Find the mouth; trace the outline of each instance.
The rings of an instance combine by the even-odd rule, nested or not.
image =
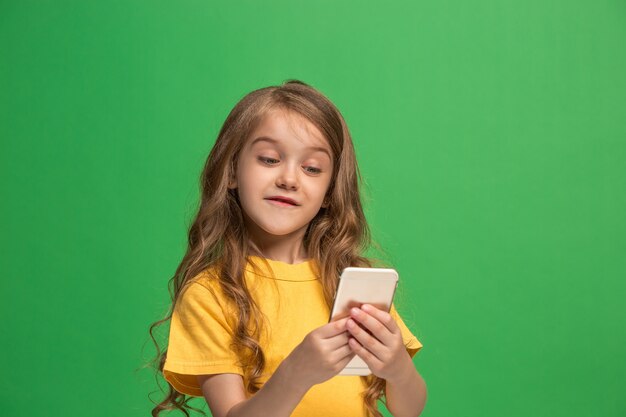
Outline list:
[[[273,196],[271,197],[265,198],[266,200],[271,201],[279,205],[284,206],[299,206],[299,204],[294,200],[287,197],[279,196]]]

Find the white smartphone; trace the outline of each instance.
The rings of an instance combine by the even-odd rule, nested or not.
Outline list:
[[[389,313],[398,282],[398,274],[396,270],[385,268],[372,268],[348,267],[342,271],[330,316],[329,322],[341,319],[350,315],[350,309],[366,303],[374,306]],[[359,356],[355,356],[338,375],[370,375],[371,371],[367,365]]]

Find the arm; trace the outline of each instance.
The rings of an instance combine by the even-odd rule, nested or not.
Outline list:
[[[324,325],[310,332],[303,340],[280,364],[265,384],[250,398],[246,399],[242,377],[235,374],[199,375],[198,381],[213,417],[263,417],[270,415],[277,417],[289,417],[307,392],[312,386],[325,381],[339,373],[354,356],[347,344],[348,338],[345,328],[346,318]]]
[[[213,417],[247,417],[271,415],[277,417],[289,417],[310,387],[302,383],[291,370],[289,363],[285,360],[278,367],[274,373],[258,392],[247,399],[244,391],[243,380],[240,375],[234,374],[199,375],[198,380]]]
[[[406,369],[406,375],[403,376],[396,380],[386,380],[386,401],[388,409],[394,417],[414,416],[416,417],[420,415],[425,406],[427,394],[426,386],[424,381],[413,365],[412,361],[409,359]]]

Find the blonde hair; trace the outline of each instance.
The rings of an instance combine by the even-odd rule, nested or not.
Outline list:
[[[244,360],[245,388],[252,395],[260,389],[259,381],[265,366],[265,356],[258,343],[263,321],[262,314],[247,288],[243,273],[247,257],[254,249],[249,242],[236,192],[228,187],[229,181],[236,171],[236,161],[245,141],[270,110],[281,109],[295,112],[307,119],[323,133],[331,149],[335,167],[326,197],[327,206],[322,208],[309,224],[304,239],[307,254],[319,274],[326,303],[331,307],[341,271],[348,266],[372,266],[372,261],[362,255],[372,242],[362,207],[359,190],[361,179],[350,133],[342,115],[329,99],[309,85],[297,80],[288,80],[281,85],[262,88],[249,93],[236,104],[227,117],[204,166],[201,176],[201,197],[198,211],[188,231],[188,249],[169,284],[171,303],[167,317],[150,325],[150,335],[158,351],[154,363],[158,363],[158,371],[162,372],[167,350],[161,352],[153,334],[153,328],[171,319],[175,304],[182,289],[189,280],[208,268],[215,268],[223,293],[236,308],[238,320],[232,346]],[[384,397],[385,380],[372,375],[361,378],[367,387],[363,393],[364,406],[371,416],[382,417],[377,407],[378,398]],[[178,392],[169,384],[169,393],[151,412],[156,417],[163,410],[179,409],[188,416],[188,409],[199,410],[188,405],[189,398]]]

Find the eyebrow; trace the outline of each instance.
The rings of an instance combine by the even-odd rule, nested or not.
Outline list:
[[[279,142],[277,140],[267,136],[260,136],[255,139],[251,142],[250,147],[254,146],[257,142],[263,141],[268,142],[274,144],[278,144]],[[325,152],[332,161],[332,158],[329,152],[326,148],[322,147],[310,146],[306,149],[317,151]]]

